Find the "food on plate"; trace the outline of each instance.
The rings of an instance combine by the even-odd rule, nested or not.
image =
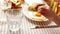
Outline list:
[[[41,6],[45,4],[33,3],[31,7],[30,5],[28,8],[28,10],[33,11],[39,11],[37,10],[38,6]]]
[[[33,11],[37,11],[35,10],[34,10],[32,6],[30,6],[29,5],[28,10]]]
[[[37,7],[41,4],[37,3],[34,3],[32,4],[33,10],[37,11]]]
[[[45,4],[33,3],[33,4],[29,5],[26,6],[25,4],[24,9],[23,9],[23,13],[26,17],[28,19],[29,22],[31,19],[32,21],[39,21],[40,23],[41,21],[47,21],[48,19],[42,15],[40,12],[42,11],[38,10],[38,7],[40,7],[40,6],[44,6]],[[26,10],[26,11],[25,10]],[[24,11],[25,11],[25,12]]]
[[[45,4],[33,3],[32,6],[29,6],[28,9],[30,11],[36,12],[35,15],[36,16],[40,17],[42,15],[38,9],[38,7],[43,5]]]
[[[21,5],[23,2],[24,4],[24,0],[11,0],[12,4],[12,8],[11,6],[12,9],[22,8]]]
[[[36,12],[35,16],[39,16],[38,17],[42,15],[40,12]]]

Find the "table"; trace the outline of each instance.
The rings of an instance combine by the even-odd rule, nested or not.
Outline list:
[[[60,34],[60,27],[56,27],[56,28],[39,28],[39,29],[31,29],[35,27],[35,25],[28,22],[25,18],[24,16],[22,20],[21,28],[20,29],[21,34]],[[0,11],[0,20],[1,22],[7,22],[6,15],[3,13],[3,11]],[[8,32],[8,25],[3,25],[3,28],[2,28],[2,26],[0,27],[0,32],[1,32],[1,29],[3,29],[4,30],[4,32],[2,32],[2,34],[9,34],[9,32]],[[57,25],[55,23],[52,23],[48,25]],[[5,31],[7,31],[5,32]],[[5,32],[5,33],[4,32]],[[6,33],[7,32],[7,33]],[[1,33],[0,33],[1,34]]]
[[[60,27],[52,28],[44,28],[34,29],[30,29],[34,27],[34,25],[30,23],[29,24],[25,17],[23,17],[23,18],[20,30],[21,34],[60,34]],[[4,22],[8,21],[7,20],[3,12],[0,12],[0,17],[1,23],[3,21]],[[2,29],[4,28],[5,30],[6,32],[8,28],[7,24],[6,26],[4,25]],[[56,25],[56,24],[55,23],[55,25]],[[0,32],[0,34],[1,34],[1,33]]]
[[[34,25],[25,20],[23,21],[22,19],[23,22],[21,26],[21,34],[60,34],[60,29],[59,31],[60,27],[50,28],[42,28],[34,29],[30,29],[34,27]],[[25,17],[22,18],[25,19]],[[52,23],[53,25],[55,24],[53,23]]]

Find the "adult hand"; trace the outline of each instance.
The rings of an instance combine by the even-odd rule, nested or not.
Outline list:
[[[42,15],[43,15],[50,20],[55,22],[59,27],[60,25],[60,17],[56,15],[57,14],[53,11],[51,11],[53,10],[46,5],[42,5],[44,6],[39,6],[38,9]]]
[[[50,20],[51,20],[55,17],[56,17],[55,11],[54,13],[50,7],[49,9],[49,6],[45,4],[46,5],[40,6],[39,5],[38,9],[42,15],[43,15]]]

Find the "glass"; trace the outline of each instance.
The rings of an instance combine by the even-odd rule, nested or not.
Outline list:
[[[22,14],[20,9],[8,9],[6,12],[7,19],[10,31],[11,30],[12,31],[16,31],[20,29],[20,26],[22,22]]]

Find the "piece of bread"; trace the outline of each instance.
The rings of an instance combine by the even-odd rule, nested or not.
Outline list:
[[[10,8],[15,9],[22,8],[21,5],[17,5],[13,3],[12,2],[12,7]]]
[[[21,6],[21,2],[18,0],[11,0],[12,4],[12,8],[11,6],[12,9],[23,8]]]
[[[36,9],[40,6],[44,5],[45,4],[33,3],[31,7],[30,5],[28,8],[28,10],[35,11],[39,11]]]
[[[21,3],[17,0],[11,0],[11,2],[17,5],[19,5]]]

